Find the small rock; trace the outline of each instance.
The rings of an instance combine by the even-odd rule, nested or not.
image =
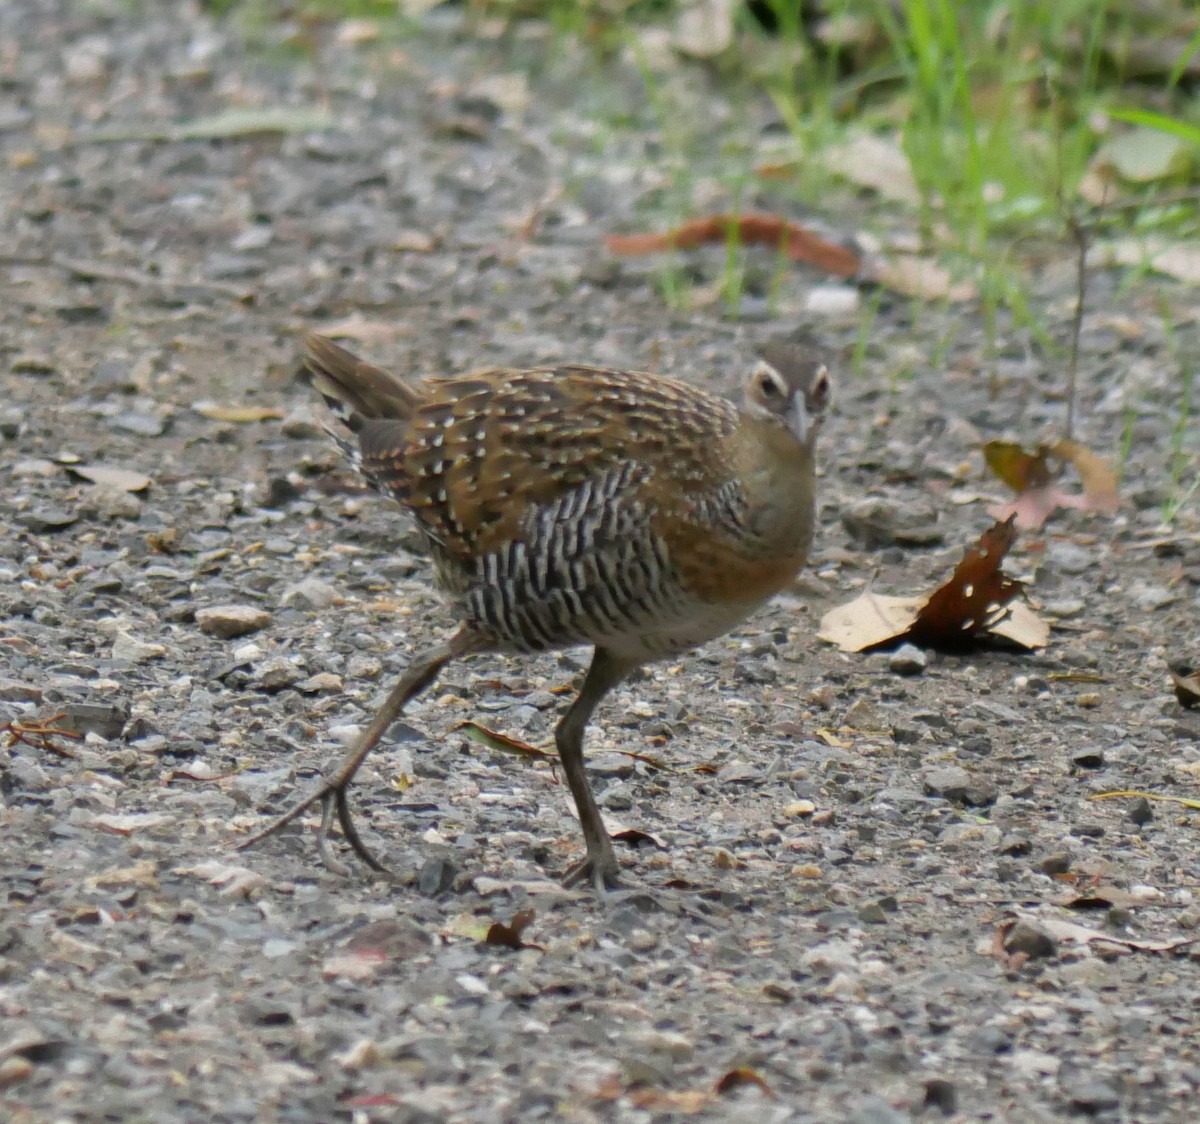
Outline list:
[[[142,641],[124,630],[117,633],[112,646],[112,659],[138,663],[166,656],[168,649],[163,645]]]
[[[58,723],[61,727],[80,734],[94,733],[108,740],[112,740],[120,735],[128,718],[128,711],[125,707],[113,704],[70,703],[63,708],[63,716]]]
[[[781,810],[784,817],[791,818],[802,817],[812,815],[816,810],[815,802],[805,799],[790,802]]]
[[[1118,1092],[1106,1081],[1080,1074],[1066,1079],[1061,1082],[1064,1092],[1075,1109],[1088,1115],[1093,1115],[1119,1108],[1121,1103]]]
[[[926,1081],[925,1085],[924,1106],[930,1108],[937,1108],[944,1116],[953,1116],[957,1110],[957,1094],[956,1087],[953,1082],[943,1078],[933,1078]]]
[[[196,610],[195,618],[200,630],[206,634],[222,639],[230,639],[260,630],[267,625],[271,618],[271,614],[265,610],[253,606],[243,605],[220,605]]]
[[[418,892],[427,897],[433,897],[449,889],[453,883],[457,872],[453,864],[440,857],[431,857],[423,863],[418,874],[417,885]]]
[[[17,515],[16,522],[35,533],[49,533],[61,530],[71,526],[79,520],[78,513],[48,506],[35,508]]]
[[[1129,809],[1128,817],[1135,825],[1141,826],[1154,820],[1154,814],[1149,801],[1144,797],[1139,797]]]
[[[318,673],[300,681],[296,685],[298,690],[306,694],[314,694],[338,692],[343,689],[343,680],[341,676],[330,672]]]
[[[1072,754],[1072,761],[1077,767],[1092,769],[1103,767],[1105,761],[1103,752],[1099,747],[1089,746],[1081,749]]]
[[[1047,548],[1045,558],[1046,567],[1050,570],[1076,575],[1084,573],[1096,566],[1096,558],[1093,552],[1069,542],[1053,541]]]
[[[947,766],[928,770],[923,776],[924,789],[929,794],[941,796],[948,800],[973,806],[985,806],[995,802],[999,794],[997,786],[988,778],[973,774],[958,766]]]
[[[866,699],[858,699],[847,709],[842,722],[847,726],[860,731],[877,731],[885,729],[886,725],[872,703]]]
[[[632,793],[626,784],[618,782],[610,785],[597,799],[597,803],[602,807],[614,811],[620,811],[627,810],[632,807],[633,803]]]
[[[867,497],[856,501],[841,512],[841,523],[852,539],[866,549],[874,549],[894,544],[898,519],[898,509],[894,503],[881,497]]]
[[[40,687],[13,679],[0,678],[0,701],[41,703],[44,693]]]
[[[29,353],[22,353],[15,357],[9,365],[9,370],[15,374],[29,374],[41,376],[51,375],[58,369],[54,361],[45,355]]]
[[[888,661],[889,670],[900,675],[917,675],[923,673],[928,664],[927,654],[921,649],[909,643],[904,643],[891,654]]]
[[[281,421],[280,428],[283,435],[291,439],[306,439],[317,438],[322,435],[321,427],[314,421],[309,411],[305,409],[291,413]]]
[[[1003,944],[1005,951],[1011,954],[1021,953],[1033,959],[1053,957],[1057,951],[1057,942],[1048,932],[1026,920],[1017,920],[1005,935]]]
[[[286,607],[296,606],[312,610],[321,610],[332,606],[340,600],[340,594],[332,585],[315,578],[307,578],[285,589],[282,598],[282,605]]]
[[[33,1074],[34,1068],[33,1063],[21,1055],[13,1055],[0,1062],[0,1088],[4,1088],[23,1081]]]
[[[171,427],[171,419],[165,415],[160,416],[135,412],[126,412],[109,419],[108,425],[115,430],[143,437],[160,437]]]
[[[1054,876],[1067,873],[1071,867],[1071,855],[1067,852],[1052,852],[1045,856],[1038,865],[1040,870],[1047,875]]]
[[[1134,604],[1140,611],[1151,612],[1165,607],[1173,603],[1177,597],[1176,592],[1164,586],[1142,582],[1135,582],[1129,594]]]
[[[1032,848],[1031,840],[1021,832],[1011,832],[1001,838],[997,848],[1002,854],[1016,856],[1028,854]]]
[[[250,685],[253,689],[273,694],[295,685],[306,677],[305,669],[293,661],[283,658],[276,658],[264,661],[253,669],[253,676]]]

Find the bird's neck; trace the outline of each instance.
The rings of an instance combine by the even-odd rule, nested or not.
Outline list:
[[[745,525],[764,553],[778,557],[802,556],[806,554],[812,537],[814,502],[814,452],[811,445],[801,445],[785,427],[745,418],[739,430],[734,459],[746,502]]]

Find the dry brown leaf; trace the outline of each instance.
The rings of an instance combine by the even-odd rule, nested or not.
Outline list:
[[[519,756],[540,759],[558,760],[557,754],[534,746],[491,729],[473,721],[464,721],[455,726],[453,730],[462,732],[470,740],[491,749]]]
[[[857,254],[779,216],[759,213],[740,215],[722,214],[691,220],[668,232],[630,235],[609,235],[605,244],[614,253],[624,256],[635,256],[675,249],[688,249],[711,243],[725,243],[732,233],[744,244],[782,248],[791,260],[807,262],[835,276],[850,277],[857,273],[861,263]]]
[[[740,1087],[751,1086],[756,1087],[770,1099],[777,1099],[775,1094],[763,1077],[757,1071],[742,1066],[729,1071],[720,1078],[715,1085],[715,1092],[722,1095]]]
[[[919,646],[953,650],[982,637],[1006,639],[1029,650],[1045,646],[1049,639],[1049,626],[1024,605],[1012,602],[1021,585],[1003,575],[999,567],[1016,534],[1011,521],[990,527],[959,563],[949,581],[928,597],[896,597],[866,591],[853,601],[828,611],[821,620],[818,638],[851,652],[896,646],[908,640]]]
[[[1005,576],[999,566],[1018,535],[1013,518],[987,529],[958,565],[949,581],[934,592],[920,611],[906,638],[921,647],[955,647],[972,638],[1000,618],[1006,605],[1022,590],[1020,583]]]
[[[1102,458],[1076,442],[1063,438],[1030,452],[1014,442],[993,441],[986,443],[982,449],[985,461],[992,472],[1017,494],[1017,498],[1007,504],[990,507],[987,512],[998,519],[1016,518],[1017,527],[1036,531],[1059,507],[1112,515],[1120,506],[1116,474]],[[1083,486],[1082,493],[1067,492],[1056,483],[1061,475],[1061,465],[1052,464],[1051,458],[1074,467]]]
[[[495,922],[488,928],[484,943],[517,950],[538,947],[527,944],[522,940],[522,934],[532,921],[535,915],[534,909],[527,909],[515,914],[510,923]]]

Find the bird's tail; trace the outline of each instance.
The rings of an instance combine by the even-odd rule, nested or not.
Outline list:
[[[354,433],[360,433],[367,422],[373,420],[408,420],[419,398],[418,392],[399,376],[361,360],[324,336],[310,334],[305,341],[304,367],[311,376],[313,384],[325,400],[333,414]]]

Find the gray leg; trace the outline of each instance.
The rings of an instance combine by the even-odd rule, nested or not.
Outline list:
[[[556,728],[555,740],[566,778],[579,815],[587,851],[586,858],[568,870],[563,883],[569,886],[589,879],[599,895],[618,884],[618,868],[611,842],[589,784],[583,757],[583,743],[586,726],[597,705],[637,664],[618,659],[604,649],[597,648],[579,694]]]
[[[348,869],[329,852],[328,835],[335,809],[344,834],[352,849],[366,865],[377,871],[387,871],[362,841],[353,822],[347,800],[347,791],[355,773],[411,699],[431,685],[445,665],[459,656],[486,648],[488,643],[464,626],[446,642],[419,654],[393,689],[371,721],[331,775],[312,793],[294,805],[265,828],[237,846],[239,851],[249,848],[281,829],[317,802],[321,803],[323,812],[317,843],[324,864],[335,873],[348,877]]]

